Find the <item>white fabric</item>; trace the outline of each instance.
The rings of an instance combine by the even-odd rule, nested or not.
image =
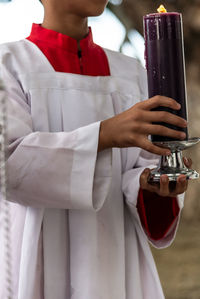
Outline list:
[[[97,155],[98,138],[100,121],[121,112],[146,97],[146,74],[135,60],[107,50],[111,73],[111,77],[93,77],[55,72],[45,57],[35,45],[26,40],[0,46],[1,73],[8,91],[8,120],[9,158],[7,162],[10,209],[12,216],[12,250],[14,299],[160,299],[164,297],[145,233],[142,228],[136,208],[140,174],[145,167],[155,163],[155,158],[137,148],[105,150]],[[161,247],[167,246],[172,240],[176,230],[175,226],[170,235],[153,244]],[[3,268],[0,272],[0,299],[4,299]]]

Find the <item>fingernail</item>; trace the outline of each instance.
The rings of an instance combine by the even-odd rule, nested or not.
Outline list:
[[[161,181],[164,183],[166,183],[168,180],[168,178],[164,176],[165,177],[161,177]]]
[[[188,125],[188,123],[185,119],[184,124],[184,126],[187,127]]]
[[[185,163],[189,164],[188,163],[189,161],[188,160],[185,156],[184,159]]]
[[[177,104],[177,108],[180,109],[181,107],[181,106],[178,102]]]
[[[185,139],[186,138],[186,134],[185,133],[181,133],[180,136],[181,139]]]
[[[185,182],[186,180],[186,178],[185,177],[181,177],[180,180],[180,182]]]
[[[169,152],[168,150],[166,153],[167,156],[170,156],[171,154],[170,150]]]

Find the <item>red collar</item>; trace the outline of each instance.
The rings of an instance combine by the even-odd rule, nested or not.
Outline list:
[[[57,48],[61,48],[69,52],[77,53],[78,51],[78,45],[77,41],[73,38],[69,36],[63,34],[50,29],[43,28],[40,24],[33,24],[32,27],[31,33],[30,35],[32,39],[45,42],[52,46],[56,45],[54,46]],[[92,31],[90,27],[89,28],[89,32],[87,36],[80,41],[80,45],[81,49],[83,52],[89,48],[95,47],[95,45],[93,41]]]
[[[40,25],[36,24],[33,24],[31,34],[27,39],[35,44],[43,53],[56,71],[61,72],[72,73],[93,76],[106,76],[110,75],[110,71],[108,62],[107,57],[104,51],[100,46],[96,45],[93,41],[92,35],[91,28],[89,28],[89,33],[85,38],[80,41],[81,57],[78,54],[78,44],[76,40],[68,36],[52,30],[44,28]]]

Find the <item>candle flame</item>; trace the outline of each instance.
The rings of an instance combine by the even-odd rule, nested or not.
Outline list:
[[[167,11],[163,5],[160,5],[158,9],[157,8],[158,13],[166,13]]]

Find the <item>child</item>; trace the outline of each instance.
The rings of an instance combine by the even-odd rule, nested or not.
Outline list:
[[[159,187],[148,184],[149,168],[154,167],[156,162],[154,154],[169,154],[168,149],[162,149],[152,144],[148,139],[149,133],[184,139],[184,133],[151,123],[162,121],[182,127],[188,126],[186,121],[172,114],[165,112],[152,112],[152,107],[165,106],[174,109],[181,109],[174,100],[159,96],[140,102],[146,98],[146,74],[140,65],[133,59],[118,53],[103,49],[93,43],[91,30],[87,24],[87,17],[101,15],[108,0],[42,0],[45,12],[43,25],[33,24],[32,32],[26,40],[0,46],[1,72],[8,94],[7,98],[9,157],[7,161],[8,195],[12,220],[11,233],[12,243],[13,287],[15,299],[160,299],[164,297],[151,253],[148,244],[148,238],[155,247],[164,247],[170,244],[174,237],[184,200],[176,197],[187,189],[186,176],[179,176],[175,191],[170,194],[168,178],[163,174]],[[1,270],[0,299],[5,299],[3,284],[4,278]]]

